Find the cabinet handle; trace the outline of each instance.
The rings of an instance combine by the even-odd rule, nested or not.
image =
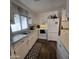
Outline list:
[[[24,41],[25,40],[21,41],[23,44]]]
[[[27,45],[29,42],[29,40],[27,40]]]
[[[60,43],[59,46],[61,47]]]
[[[16,54],[15,50],[14,53],[15,54]]]

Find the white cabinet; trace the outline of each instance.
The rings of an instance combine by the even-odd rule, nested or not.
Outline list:
[[[19,42],[17,45],[16,43],[14,47],[16,59],[23,59],[25,55],[26,47],[26,42],[24,41]]]
[[[64,46],[61,42],[59,38],[57,41],[57,59],[69,59],[69,55],[67,50],[66,50]]]
[[[26,45],[28,50],[27,54],[29,51],[33,46],[37,40],[38,36],[37,38],[37,32],[35,32],[29,36],[29,39],[28,37],[29,42],[26,42],[29,44]]]
[[[61,33],[60,37],[63,44],[66,48],[68,51],[69,49],[69,21],[65,20],[67,21],[62,21],[62,26]]]
[[[69,49],[69,30],[61,30],[61,34],[60,37],[63,44],[66,48],[68,51]]]
[[[14,51],[14,47],[12,45],[10,48],[10,57],[11,55],[10,59],[15,59]]]
[[[20,41],[16,43],[12,46],[11,47],[11,59],[24,59],[24,58],[28,53],[33,46],[37,40],[38,36],[36,35],[38,34],[37,31],[38,30],[35,31],[31,33],[26,37]],[[15,57],[12,57],[13,56]]]

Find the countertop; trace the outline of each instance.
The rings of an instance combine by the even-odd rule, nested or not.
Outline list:
[[[35,31],[38,29],[34,29],[36,30],[30,30],[30,32],[26,34],[16,34],[13,38],[11,44],[11,45],[16,43],[20,41],[24,38],[27,37]]]

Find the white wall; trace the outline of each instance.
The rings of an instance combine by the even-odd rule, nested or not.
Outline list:
[[[67,17],[66,14],[66,9],[62,9],[61,11],[62,17],[62,21],[65,21]]]
[[[58,11],[48,11],[50,12],[39,13],[37,18],[40,23],[46,22],[44,21],[47,20],[49,15],[54,15],[54,14],[58,15]]]
[[[66,5],[67,17],[69,17],[69,0],[67,0],[66,3]]]
[[[32,19],[33,24],[39,24],[38,14],[32,13],[32,17],[31,15]]]

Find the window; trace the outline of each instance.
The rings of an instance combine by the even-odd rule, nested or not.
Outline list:
[[[12,32],[20,31],[24,29],[27,29],[28,27],[27,21],[27,17],[25,16],[21,16],[18,14],[14,14],[14,18],[15,24],[11,24],[11,28]]]
[[[21,29],[20,20],[20,16],[17,14],[15,14],[14,17],[15,24],[11,24],[12,33],[13,32],[20,31]]]
[[[27,19],[25,16],[21,16],[22,28],[23,29],[24,29],[28,28]]]

